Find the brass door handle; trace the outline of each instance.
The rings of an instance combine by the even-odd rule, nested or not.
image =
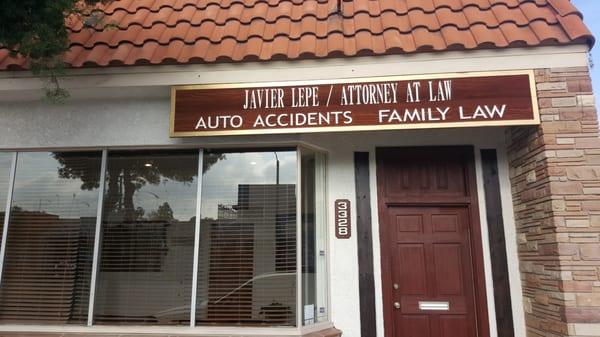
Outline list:
[[[396,309],[400,309],[401,307],[400,303],[398,302],[394,302],[394,304],[393,304]]]

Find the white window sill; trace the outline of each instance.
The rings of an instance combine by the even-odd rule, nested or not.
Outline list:
[[[59,325],[0,325],[0,335],[4,336],[7,333],[13,333],[17,336],[21,336],[23,333],[32,334],[40,333],[44,335],[63,334],[66,336],[73,335],[95,336],[96,335],[128,335],[151,336],[155,335],[166,336],[208,336],[212,337],[229,336],[269,336],[292,337],[300,336],[325,329],[332,328],[333,324],[329,322],[324,322],[301,328],[253,327],[182,327],[160,326],[93,326],[89,327],[83,326]]]

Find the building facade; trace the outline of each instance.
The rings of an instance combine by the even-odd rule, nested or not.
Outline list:
[[[60,81],[72,96],[62,105],[42,100],[44,81],[27,71],[28,62],[0,48],[0,195],[2,234],[0,288],[0,336],[333,336],[368,337],[457,336],[508,337],[600,336],[600,133],[587,56],[595,41],[568,0],[390,1],[135,1],[117,0],[99,7],[115,28],[103,30],[72,22],[67,75]]]

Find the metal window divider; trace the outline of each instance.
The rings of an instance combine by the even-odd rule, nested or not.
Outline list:
[[[7,196],[5,212],[3,227],[1,243],[0,250],[0,284],[1,286],[4,264],[6,247],[8,231],[10,215],[11,211],[12,200],[14,188],[17,161],[18,157],[18,153],[14,151],[12,158],[11,169],[9,179],[8,195]]]
[[[194,235],[193,264],[192,287],[190,309],[190,327],[195,327],[196,323],[197,292],[198,284],[199,254],[201,222],[202,189],[203,173],[203,158],[204,150],[199,148],[197,188],[196,209],[195,230]]]
[[[329,228],[330,220],[330,213],[328,200],[330,200],[329,191],[330,191],[329,184],[329,156],[323,154],[323,178],[324,182],[323,193],[323,203],[324,211],[323,234],[325,238],[326,259],[325,266],[325,274],[324,278],[326,295],[325,306],[326,304],[326,318],[327,322],[332,322],[331,310],[332,306],[331,301],[331,245]]]
[[[95,296],[96,290],[98,269],[100,252],[102,219],[104,194],[105,188],[107,165],[107,149],[103,149],[102,152],[101,167],[99,188],[98,195],[98,202],[95,227],[94,242],[92,266],[92,271],[90,285],[90,291],[88,309],[87,326],[93,326]]]
[[[330,307],[327,302],[329,297],[329,291],[327,279],[329,274],[328,269],[329,250],[327,246],[328,242],[327,227],[327,216],[326,173],[326,161],[324,155],[320,152],[315,152],[315,189],[316,211],[319,215],[315,224],[315,238],[317,257],[316,268],[316,282],[317,296],[315,300],[316,312],[314,324],[318,324],[319,315],[321,314],[321,307],[325,308],[325,313],[329,322],[329,309]],[[325,252],[322,257],[321,251]]]
[[[297,225],[296,232],[296,245],[297,243],[296,252],[296,302],[297,306],[296,313],[296,321],[297,329],[301,331],[303,324],[303,313],[302,282],[302,214],[301,210],[302,205],[301,200],[302,200],[301,169],[302,149],[299,147],[296,148],[297,158],[297,177],[296,181],[297,185],[296,200],[296,221]]]

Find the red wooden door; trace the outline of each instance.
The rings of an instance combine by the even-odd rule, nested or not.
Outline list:
[[[386,148],[377,150],[377,171],[381,241],[383,293],[385,333],[386,337],[485,337],[489,335],[486,304],[481,239],[478,217],[476,187],[474,178],[473,149],[468,147],[425,148]]]
[[[474,337],[476,325],[474,311],[474,284],[472,275],[468,219],[466,209],[461,207],[390,207],[388,211],[388,231],[391,244],[390,250],[393,288],[392,295],[394,303],[394,336],[411,337]]]

